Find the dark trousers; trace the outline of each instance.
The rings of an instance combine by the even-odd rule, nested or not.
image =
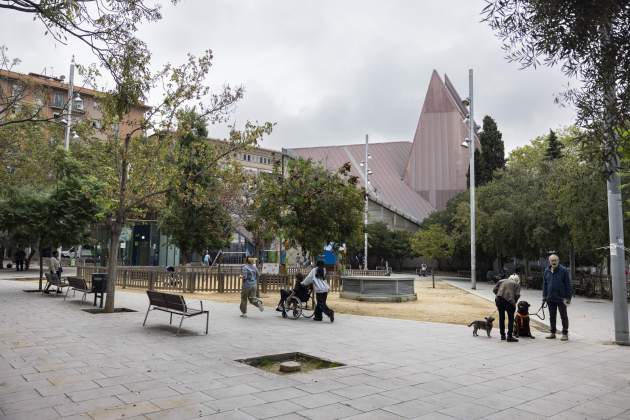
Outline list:
[[[19,260],[17,261],[16,262],[16,271],[24,271],[24,260]]]
[[[560,311],[560,315],[562,324],[562,334],[568,334],[568,330],[569,324],[566,304],[562,302],[555,302],[547,301],[548,306],[550,319],[550,332],[555,334],[556,330],[556,324],[557,314],[556,310]]]
[[[495,301],[499,316],[499,324],[500,332],[501,336],[505,336],[505,318],[507,313],[508,323],[508,336],[512,336],[513,333],[514,321],[515,306],[513,305],[502,297],[496,297]]]
[[[314,320],[322,320],[322,313],[325,313],[329,318],[333,312],[327,305],[326,302],[328,293],[326,292],[324,293],[316,293],[316,305],[314,315]]]

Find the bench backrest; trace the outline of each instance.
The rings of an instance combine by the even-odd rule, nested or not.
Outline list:
[[[76,277],[67,277],[67,281],[70,287],[77,289],[87,290],[88,288],[86,281],[82,278]]]
[[[55,273],[45,272],[47,273],[44,273],[47,280],[50,284],[56,285],[60,283],[59,278],[59,276]]]
[[[184,297],[180,295],[171,294],[167,293],[152,291],[146,291],[151,305],[175,310],[185,312],[186,310],[186,305]]]

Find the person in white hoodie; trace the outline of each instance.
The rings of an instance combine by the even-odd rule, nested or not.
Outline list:
[[[334,322],[334,311],[329,308],[326,303],[329,286],[325,279],[326,273],[323,261],[317,261],[316,267],[312,269],[305,279],[300,283],[305,286],[313,285],[316,298],[316,304],[314,316],[314,321],[323,321],[322,313],[325,313],[329,318],[331,322]]]

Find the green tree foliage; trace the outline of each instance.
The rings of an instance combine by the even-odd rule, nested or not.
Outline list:
[[[454,241],[450,234],[441,225],[433,224],[416,232],[411,239],[411,249],[418,255],[424,257],[430,260],[440,260],[448,258],[453,255],[454,247]]]
[[[481,153],[479,159],[479,172],[476,181],[476,185],[483,185],[491,181],[495,172],[496,171],[505,167],[505,162],[504,143],[502,139],[502,133],[498,130],[497,125],[493,118],[489,116],[485,116],[483,120],[482,131],[479,135],[481,149]]]
[[[562,143],[558,139],[556,133],[551,129],[549,135],[547,139],[547,148],[545,154],[545,158],[547,161],[551,161],[559,159],[562,157],[562,151],[563,147]]]
[[[346,164],[333,173],[311,160],[295,159],[288,162],[286,169],[286,176],[282,176],[282,168],[276,168],[272,174],[261,174],[252,205],[252,218],[249,224],[254,226],[258,223],[262,223],[278,237],[288,240],[290,245],[298,245],[312,257],[319,255],[327,242],[343,243],[356,236],[360,230],[363,202],[361,190],[357,188],[357,178],[349,176],[350,165]]]
[[[232,229],[232,220],[227,208],[222,201],[223,190],[238,187],[225,183],[228,167],[220,166],[217,160],[218,151],[207,139],[206,121],[192,110],[187,110],[180,113],[178,130],[175,137],[176,143],[174,157],[176,169],[169,181],[169,188],[166,194],[166,207],[160,211],[160,227],[165,234],[171,235],[174,243],[179,247],[184,264],[190,260],[193,252],[202,253],[204,249],[222,248],[228,243]]]
[[[413,252],[410,245],[411,233],[407,231],[397,230],[390,230],[385,223],[381,222],[369,223],[367,228],[368,236],[368,255],[376,260],[376,265],[380,265],[381,259],[388,261],[391,266],[400,269],[404,258],[408,258],[413,256]],[[355,238],[347,243],[347,252],[349,256],[362,254],[364,249],[364,239],[363,235],[357,235]]]
[[[39,250],[66,245],[73,245],[84,242],[89,234],[89,228],[101,217],[101,207],[99,197],[102,191],[102,184],[93,177],[84,175],[76,161],[68,158],[62,150],[57,150],[52,158],[55,163],[56,175],[56,182],[52,187],[41,186],[37,188],[30,186],[10,187],[0,199],[0,231],[5,231],[11,240],[16,244]]]
[[[495,120],[489,116],[485,116],[483,120],[482,130],[479,134],[480,150],[476,148],[474,157],[475,161],[475,186],[485,185],[492,180],[496,171],[505,167],[505,160],[504,143],[502,139],[502,134],[498,129]],[[468,172],[467,178],[470,176]],[[469,184],[469,180],[466,182]]]

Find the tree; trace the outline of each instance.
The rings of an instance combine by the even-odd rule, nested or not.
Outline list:
[[[276,168],[272,174],[260,174],[260,179],[252,206],[252,213],[257,221],[266,220],[270,228],[275,229],[276,237],[288,240],[290,245],[298,245],[313,258],[322,252],[324,244],[331,241],[340,244],[357,235],[360,230],[363,204],[362,191],[357,188],[357,178],[349,175],[351,165],[345,164],[335,172],[330,172],[324,167],[310,160],[296,159],[289,161],[286,170],[286,177],[282,176],[281,168]]]
[[[8,191],[4,191],[4,197],[0,199],[0,231],[5,230],[13,242],[22,246],[28,245],[40,252],[40,288],[41,290],[41,255],[43,249],[56,247],[63,244],[72,245],[83,242],[89,234],[89,228],[101,217],[101,209],[99,199],[103,185],[93,177],[83,175],[77,162],[67,157],[64,151],[58,149],[53,158],[57,169],[56,184],[51,187],[40,186],[35,188],[29,186],[13,187]]]
[[[582,140],[586,143],[593,143],[604,165],[608,187],[609,242],[614,245],[610,249],[615,315],[615,335],[618,342],[630,343],[628,327],[627,301],[624,268],[623,216],[619,174],[621,150],[630,138],[630,41],[630,17],[627,1],[607,0],[588,2],[577,0],[552,0],[548,1],[528,0],[486,0],[487,4],[484,9],[485,20],[503,41],[510,60],[519,62],[525,67],[536,67],[542,58],[544,64],[551,66],[559,65],[565,74],[579,80],[578,87],[567,91],[563,98],[575,105],[577,112],[577,125],[585,130]]]
[[[160,213],[160,227],[165,234],[171,235],[174,243],[179,247],[184,264],[190,261],[194,251],[199,253],[208,248],[221,248],[228,243],[232,232],[232,222],[230,214],[221,199],[223,190],[239,187],[223,182],[227,177],[222,176],[228,169],[218,165],[216,148],[208,142],[206,122],[191,109],[180,112],[178,119],[179,123],[176,139],[174,162],[176,168],[169,182],[169,189],[166,194],[166,206]]]
[[[88,46],[97,57],[103,66],[109,70],[117,83],[121,82],[124,77],[117,63],[124,60],[125,51],[131,44],[146,50],[146,45],[135,37],[136,32],[141,24],[145,22],[154,22],[161,19],[160,6],[151,4],[143,0],[0,0],[0,9],[32,15],[34,20],[39,21],[45,30],[44,34],[52,37],[61,44],[67,44],[70,37]],[[178,0],[170,0],[174,5]]]
[[[447,258],[453,254],[454,246],[454,242],[452,238],[442,226],[436,224],[428,226],[427,228],[418,230],[411,239],[411,248],[416,254],[431,260],[439,260]]]
[[[194,106],[200,118],[204,118],[211,124],[224,121],[232,111],[234,105],[243,95],[243,88],[233,89],[227,85],[218,93],[211,93],[205,82],[213,58],[209,50],[199,58],[189,55],[187,62],[179,66],[167,65],[160,71],[153,73],[149,70],[150,55],[142,46],[133,44],[125,46],[125,54],[114,64],[118,73],[124,76],[113,89],[102,96],[103,128],[90,138],[85,132],[79,135],[87,141],[73,147],[72,152],[82,156],[84,168],[106,182],[105,195],[105,221],[110,234],[107,272],[109,277],[105,312],[112,312],[114,308],[117,260],[120,235],[129,217],[141,217],[149,212],[156,213],[171,188],[167,181],[174,174],[172,132],[177,125],[180,112],[188,106]],[[217,162],[229,156],[240,147],[254,144],[271,131],[272,123],[266,123],[259,125],[247,122],[241,131],[232,128],[228,142],[229,146],[216,156]],[[152,89],[159,86],[162,92],[161,100],[137,120],[130,120],[129,112],[132,108],[144,106],[143,101]],[[131,128],[120,138],[114,126],[123,124]]]
[[[491,181],[496,170],[501,169],[505,167],[505,163],[504,144],[502,138],[502,133],[497,129],[497,125],[493,118],[489,116],[485,116],[483,120],[482,132],[479,135],[481,151],[479,166],[479,177],[476,177],[476,185],[483,185]]]
[[[562,158],[562,150],[564,146],[562,144],[558,139],[556,133],[552,130],[550,130],[549,135],[547,139],[547,148],[545,154],[545,160],[550,161],[556,160]]]

